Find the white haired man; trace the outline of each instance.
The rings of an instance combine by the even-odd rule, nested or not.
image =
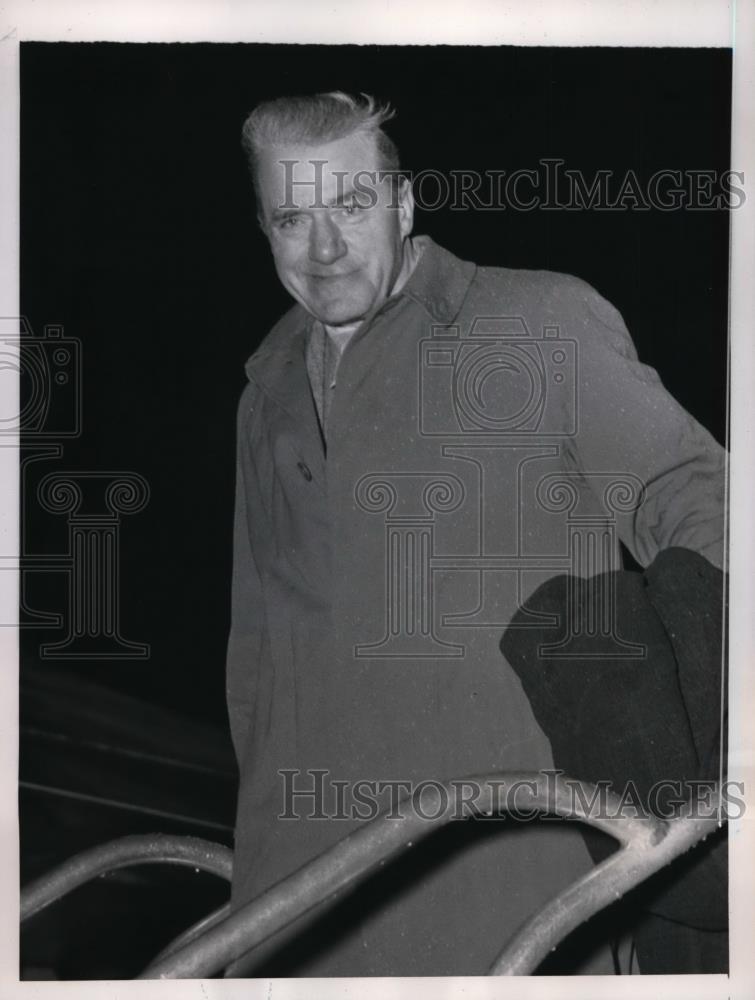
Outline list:
[[[279,279],[295,301],[250,359],[239,414],[232,623],[228,655],[228,710],[241,773],[232,904],[245,903],[331,846],[402,794],[449,779],[507,771],[546,771],[554,767],[549,744],[536,722],[516,675],[497,649],[502,632],[538,585],[563,572],[599,573],[616,565],[619,538],[643,566],[669,545],[688,548],[721,566],[723,529],[723,451],[668,394],[653,371],[640,363],[620,315],[587,284],[567,275],[484,267],[460,260],[426,237],[413,237],[413,193],[383,126],[391,113],[370,99],[334,93],[269,101],[251,113],[242,131],[257,194],[259,221],[269,241]],[[574,825],[504,821],[452,823],[347,896],[300,922],[238,963],[232,975],[483,975],[520,922],[592,865]],[[565,968],[610,973],[615,968],[606,947],[564,958]],[[575,544],[583,542],[588,563],[575,567]]]

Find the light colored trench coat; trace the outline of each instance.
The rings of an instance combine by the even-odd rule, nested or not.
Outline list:
[[[643,566],[668,545],[686,546],[721,564],[725,455],[709,434],[668,395],[655,372],[640,362],[618,312],[581,280],[560,274],[481,267],[459,260],[427,238],[419,238],[424,253],[408,283],[346,347],[329,415],[327,461],[304,361],[309,318],[297,305],[282,318],[247,364],[249,383],[240,399],[232,622],[228,654],[228,705],[240,772],[233,905],[247,901],[358,827],[360,818],[307,819],[313,799],[285,799],[285,783],[304,791],[323,781],[322,814],[340,814],[331,782],[345,781],[347,811],[355,782],[443,780],[487,772],[552,768],[549,744],[536,724],[518,680],[498,649],[500,637],[513,612],[542,581],[561,572],[588,576],[619,564],[619,538]],[[482,975],[520,922],[592,865],[575,824],[509,821],[467,823],[409,854],[395,877],[386,868],[372,881],[369,914],[346,909],[331,948],[279,973],[313,975]],[[597,594],[598,622],[560,625],[596,628],[597,639],[618,655],[633,655],[612,632],[608,596]],[[587,970],[613,971],[599,954]]]

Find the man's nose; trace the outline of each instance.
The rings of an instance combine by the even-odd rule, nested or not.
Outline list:
[[[313,212],[313,220],[310,231],[309,255],[310,259],[319,263],[328,264],[333,263],[347,253],[347,247],[338,227],[330,216],[328,212]]]

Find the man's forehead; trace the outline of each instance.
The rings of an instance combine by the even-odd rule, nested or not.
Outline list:
[[[380,168],[380,157],[373,136],[357,133],[328,143],[310,144],[291,144],[275,146],[263,151],[259,161],[259,176],[264,186],[271,186],[275,189],[281,189],[293,181],[308,181],[319,179],[325,184],[344,186],[344,177],[352,178],[361,171],[373,172]]]

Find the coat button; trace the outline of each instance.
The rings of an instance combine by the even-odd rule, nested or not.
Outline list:
[[[300,461],[296,464],[299,470],[306,481],[309,482],[312,480],[312,474],[309,468],[303,461]]]

